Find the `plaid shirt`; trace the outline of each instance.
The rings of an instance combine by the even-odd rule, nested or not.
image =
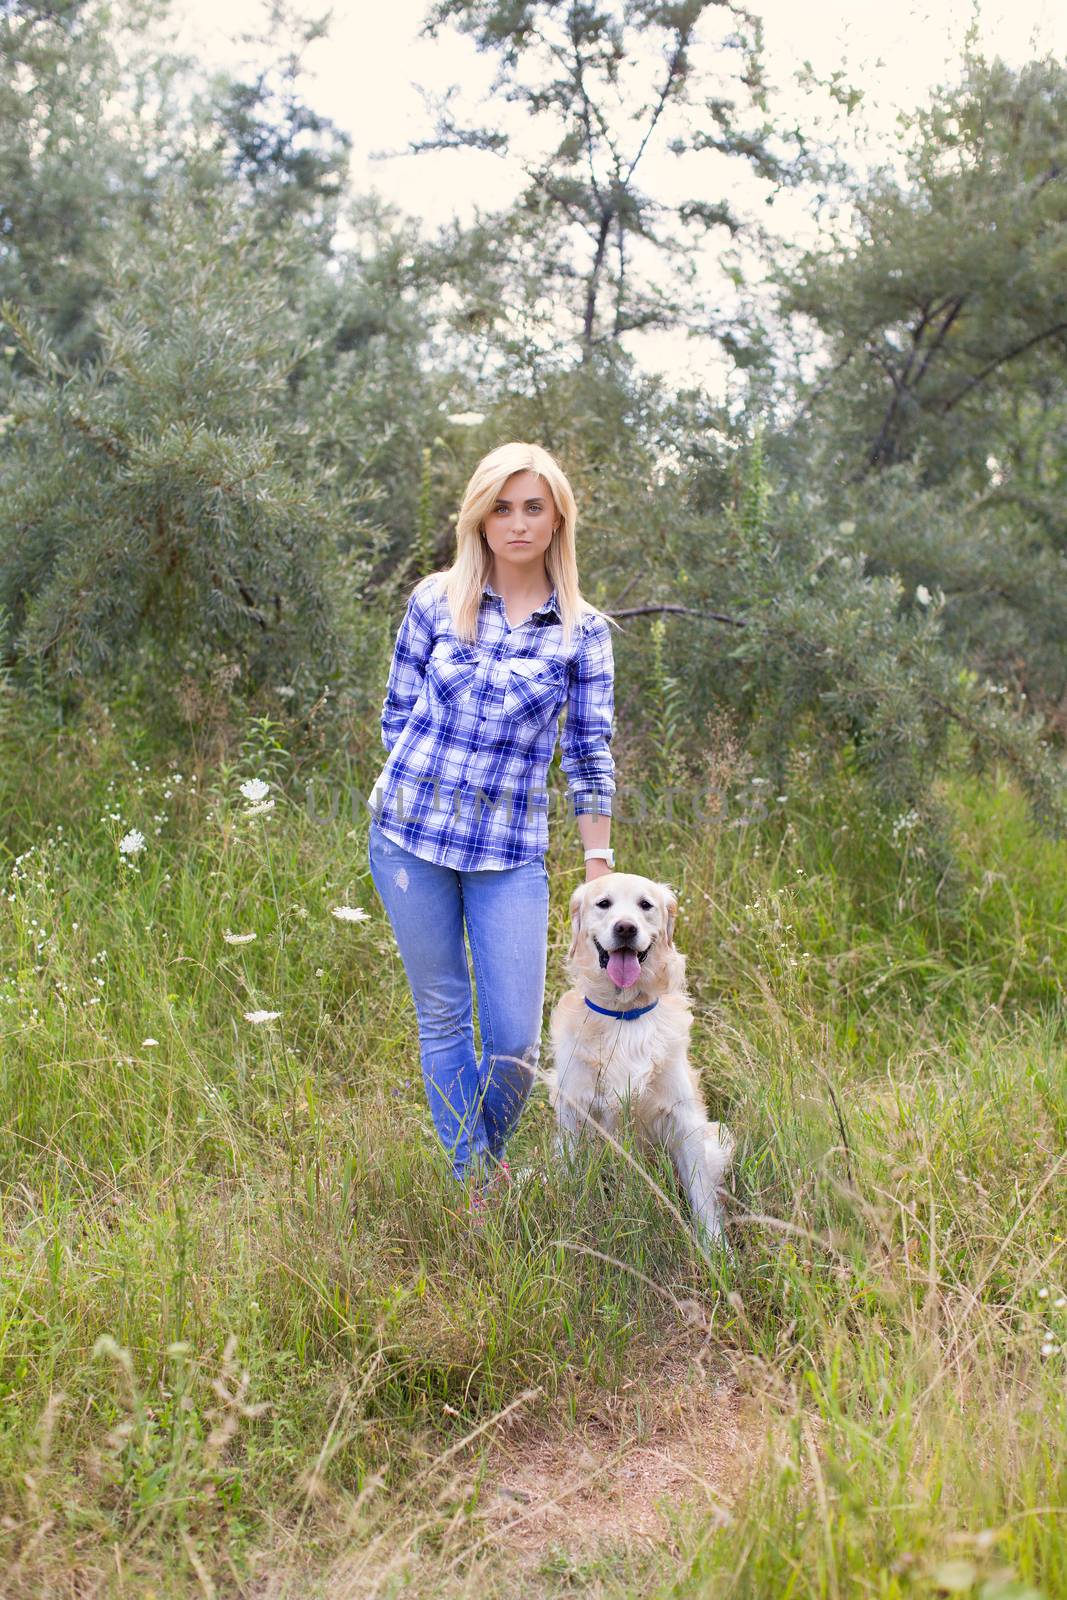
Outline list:
[[[574,813],[610,814],[615,785],[612,755],[614,666],[609,626],[601,617],[586,615],[579,620],[569,652],[564,654],[556,591],[516,628],[509,625],[502,596],[485,584],[474,645],[456,636],[448,605],[434,578],[427,578],[413,592],[397,634],[381,717],[382,738],[389,758],[376,780],[369,807],[387,837],[423,858],[458,869],[509,868],[543,857],[548,841],[548,770],[556,749],[560,709],[567,705],[560,754]]]

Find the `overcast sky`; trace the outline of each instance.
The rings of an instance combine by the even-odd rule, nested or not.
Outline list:
[[[428,137],[432,128],[416,84],[439,94],[451,84],[462,85],[464,106],[473,108],[491,80],[494,65],[466,39],[444,31],[434,43],[417,37],[427,0],[336,0],[329,39],[308,48],[305,99],[352,135],[352,181],[359,190],[376,189],[432,230],[455,215],[469,221],[476,202],[484,208],[506,205],[521,180],[517,165],[488,154],[470,151],[398,156],[385,161],[371,159],[374,151],[403,150],[409,140]],[[953,81],[974,6],[961,0],[865,0],[748,0],[764,20],[767,72],[778,114],[811,115],[812,106],[791,83],[794,70],[807,58],[820,76],[842,67],[848,80],[864,88],[875,139],[870,159],[889,154],[896,111],[919,105],[938,82]],[[988,55],[998,53],[1013,65],[1049,51],[1067,56],[1067,7],[1062,0],[987,0],[978,12],[979,38]],[[177,0],[181,43],[207,62],[233,67],[250,61],[250,51],[235,36],[262,23],[263,8],[254,0]],[[760,211],[789,237],[798,237],[806,222],[800,197],[785,197],[770,217],[762,203],[764,191],[736,161],[694,187],[692,172],[683,178],[688,193],[722,194],[726,179],[731,203],[745,216]],[[642,363],[680,383],[695,378],[721,389],[709,371],[708,341],[643,335],[629,346]],[[666,199],[679,179],[678,162],[652,152],[642,171],[646,188]],[[720,228],[712,233],[702,262],[709,286],[717,293],[721,282],[714,265],[725,236]]]

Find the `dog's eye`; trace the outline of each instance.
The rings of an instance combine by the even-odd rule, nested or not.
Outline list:
[[[596,904],[597,908],[606,909],[610,907],[612,903],[610,899],[606,897],[597,901]]]
[[[639,903],[639,909],[650,910],[653,908],[651,903],[646,899],[642,899]]]

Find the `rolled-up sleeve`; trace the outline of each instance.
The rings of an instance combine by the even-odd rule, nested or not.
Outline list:
[[[609,622],[596,615],[587,619],[582,642],[568,669],[568,695],[561,741],[561,766],[567,778],[575,816],[584,813],[611,814],[611,798],[615,791],[615,765],[609,746],[613,733],[614,699],[614,664]]]
[[[429,583],[423,582],[412,593],[396,636],[381,716],[381,730],[383,743],[387,752],[392,751],[422,690],[426,664],[434,642],[433,621],[433,594]]]

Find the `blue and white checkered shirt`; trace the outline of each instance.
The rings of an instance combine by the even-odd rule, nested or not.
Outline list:
[[[515,628],[509,624],[503,599],[488,583],[483,589],[476,644],[458,638],[439,580],[429,576],[413,591],[397,634],[381,717],[382,740],[389,754],[368,801],[376,822],[389,838],[424,859],[458,869],[509,868],[543,857],[548,843],[548,771],[557,745],[559,712],[566,705],[560,763],[568,781],[572,812],[609,815],[615,787],[614,762],[608,746],[613,733],[614,667],[609,624],[598,616],[581,616],[565,655],[556,592]]]

